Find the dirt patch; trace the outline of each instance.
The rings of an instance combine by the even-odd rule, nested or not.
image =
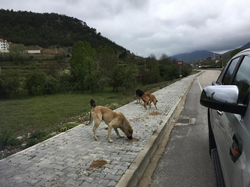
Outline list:
[[[106,164],[107,164],[107,161],[105,160],[100,160],[102,159],[94,161],[93,161],[89,168],[86,169],[89,171],[95,168],[100,168]]]
[[[137,118],[129,119],[129,121],[133,122],[142,121],[140,120],[144,121],[146,120],[140,117]]]
[[[131,138],[133,139],[126,139],[127,142],[136,142],[140,140],[136,138]]]
[[[161,113],[157,112],[152,112],[148,115],[161,115]]]

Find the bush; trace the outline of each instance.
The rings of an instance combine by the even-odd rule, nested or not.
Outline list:
[[[174,64],[172,64],[167,66],[166,66],[164,70],[162,75],[164,80],[166,81],[171,80],[172,80],[179,77],[179,73],[180,71],[178,65]]]
[[[73,76],[72,78],[71,74],[69,74],[62,72],[63,73],[59,73],[57,77],[58,81],[58,91],[61,93],[65,93],[75,90],[76,85],[73,81]]]
[[[16,71],[11,71],[5,74],[1,74],[0,77],[0,98],[4,99],[13,97],[18,95],[21,88],[21,79],[19,75]]]
[[[43,92],[46,94],[53,94],[58,92],[58,83],[57,79],[56,79],[50,75],[49,75],[45,77],[45,81],[43,87]]]
[[[93,68],[91,72],[90,70],[90,72],[86,74],[84,81],[84,85],[86,89],[90,89],[89,88],[93,91],[91,92],[99,91],[103,91],[104,87],[108,85],[109,79],[102,74],[101,73],[98,69],[94,70]]]
[[[34,145],[42,141],[43,141],[48,138],[48,136],[46,132],[44,131],[38,131],[31,133],[31,134],[28,140],[27,141],[27,147],[33,146]]]
[[[35,69],[31,71],[26,75],[25,84],[26,88],[30,96],[31,95],[37,95],[42,93],[44,89],[46,76],[40,69]]]
[[[192,67],[190,65],[186,65],[186,63],[182,68],[181,72],[183,77],[185,77],[191,74],[192,70]]]

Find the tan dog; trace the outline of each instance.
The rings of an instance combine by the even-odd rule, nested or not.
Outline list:
[[[142,99],[144,102],[144,108],[147,109],[147,107],[145,106],[149,105],[151,109],[151,102],[153,102],[156,109],[157,109],[156,105],[158,101],[154,95],[150,93],[144,93],[141,98],[142,98]]]
[[[124,137],[120,135],[118,129],[116,128],[120,128],[129,139],[132,139],[133,130],[129,122],[123,114],[119,112],[115,112],[110,109],[106,107],[100,106],[96,106],[95,102],[92,98],[90,102],[92,109],[90,113],[90,122],[86,125],[91,125],[93,122],[93,120],[95,124],[94,125],[93,131],[95,140],[98,140],[96,132],[96,130],[100,124],[102,120],[108,125],[108,140],[111,144],[113,142],[111,138],[111,132],[112,128],[114,128],[116,133],[119,137]]]

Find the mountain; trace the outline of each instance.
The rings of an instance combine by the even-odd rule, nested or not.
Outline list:
[[[200,51],[195,51],[191,53],[186,53],[174,55],[171,57],[176,59],[187,63],[187,62],[191,62],[203,59],[204,58],[211,57],[215,55],[216,56],[220,55],[209,51],[203,50],[198,50]]]
[[[111,47],[115,51],[123,51],[127,50],[120,46],[100,34],[102,33],[97,32],[95,28],[90,28],[84,21],[71,17],[65,15],[61,15],[54,13],[36,13],[24,11],[17,11],[0,9],[0,37],[8,41],[9,42],[22,44],[27,45],[38,45],[41,47],[47,47],[57,45],[67,47],[72,47],[76,42],[81,41],[88,41],[94,49],[100,46],[107,46]]]
[[[171,57],[177,59],[177,60],[186,62],[186,63],[195,61],[203,59],[208,57],[217,56],[222,56],[222,58],[226,59],[230,59],[231,52],[236,49],[233,49],[223,54],[219,54],[204,50],[198,50],[191,53],[186,53],[174,55]],[[249,42],[241,47],[239,48],[243,49],[250,48],[250,42]]]

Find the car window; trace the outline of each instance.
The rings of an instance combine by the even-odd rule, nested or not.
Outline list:
[[[221,84],[222,81],[221,81],[223,77],[225,70],[226,72],[226,67],[225,65],[219,76],[216,82],[217,84]],[[228,63],[229,63],[229,62],[228,61]]]
[[[230,81],[232,77],[232,75],[239,59],[240,58],[235,58],[237,59],[232,60],[230,65],[229,68],[228,68],[223,80],[223,83],[221,84],[228,85],[230,84]]]
[[[236,74],[235,78],[233,82],[233,85],[237,85],[239,89],[239,98],[238,102],[241,103],[243,103],[244,99],[249,88],[250,82],[250,57],[246,56],[245,56]]]

